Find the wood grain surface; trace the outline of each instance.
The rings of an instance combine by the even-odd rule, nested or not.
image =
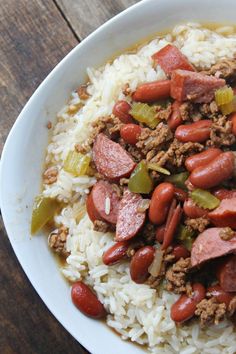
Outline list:
[[[1,0],[0,5],[0,121],[1,126],[0,133],[0,152],[10,129],[22,108],[37,87],[52,69],[77,43],[105,21],[124,9],[139,1],[131,0],[88,0]],[[0,262],[1,266],[0,277],[0,354],[7,354],[83,354],[89,353],[68,334],[51,314],[41,300],[27,279],[16,258],[8,240],[1,218],[0,219]]]

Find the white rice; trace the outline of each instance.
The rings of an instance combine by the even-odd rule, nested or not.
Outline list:
[[[93,288],[110,314],[107,319],[107,324],[121,334],[123,339],[129,339],[142,345],[147,345],[151,353],[179,353],[183,354],[200,353],[225,353],[232,354],[236,352],[236,335],[230,322],[224,321],[217,326],[201,329],[197,323],[180,326],[176,326],[170,318],[170,308],[177,295],[163,291],[162,295],[145,284],[139,285],[133,282],[130,278],[128,262],[108,267],[102,263],[102,253],[113,244],[113,234],[109,233],[104,234],[94,231],[87,214],[77,223],[78,213],[84,204],[84,197],[97,179],[87,176],[75,177],[63,170],[63,163],[69,151],[74,149],[75,144],[84,142],[91,132],[91,123],[101,116],[111,114],[114,103],[119,99],[125,99],[121,88],[128,82],[132,91],[138,84],[148,81],[165,79],[165,75],[159,66],[155,70],[152,66],[151,55],[168,43],[173,42],[188,58],[190,62],[199,68],[205,69],[223,58],[233,58],[236,52],[236,36],[232,27],[222,27],[213,32],[197,24],[177,25],[172,32],[162,38],[155,39],[143,47],[135,54],[123,54],[110,63],[99,69],[88,68],[88,75],[91,83],[88,89],[91,96],[86,102],[84,106],[74,114],[69,114],[69,110],[78,107],[81,102],[77,94],[73,92],[69,103],[57,114],[58,121],[53,130],[52,140],[47,149],[46,162],[59,167],[59,175],[56,183],[44,187],[44,195],[62,200],[68,204],[55,219],[55,223],[66,225],[69,229],[69,235],[67,241],[67,250],[71,253],[67,260],[67,265],[61,270],[65,277],[72,281],[82,279]],[[109,213],[110,201],[106,200],[105,211]]]

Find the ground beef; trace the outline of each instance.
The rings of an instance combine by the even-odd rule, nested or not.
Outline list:
[[[210,223],[208,219],[203,217],[199,217],[201,218],[190,219],[192,218],[187,218],[184,223],[185,223],[186,227],[187,226],[192,230],[200,232],[200,233],[204,231]]]
[[[212,324],[217,324],[222,320],[224,319],[227,310],[226,309],[226,305],[223,303],[218,303],[218,301],[213,297],[209,299],[203,299],[197,306],[195,313],[196,316],[199,316],[200,320],[200,326],[204,326]]]
[[[87,100],[90,96],[87,91],[87,85],[85,84],[86,85],[81,85],[77,90],[78,96],[79,96],[81,100]]]
[[[191,261],[190,257],[185,259],[182,258],[179,260],[168,269],[165,276],[167,281],[166,288],[169,291],[171,291],[175,293],[181,293],[189,291],[190,285],[186,278],[189,270],[191,266]]]
[[[235,143],[236,139],[234,135],[232,133],[232,122],[225,116],[218,116],[218,117],[214,119],[211,129],[210,136],[210,140],[207,141],[206,145],[212,147],[216,147],[229,146]]]
[[[43,183],[46,184],[50,185],[51,184],[56,182],[57,180],[58,172],[58,168],[56,166],[52,166],[45,170],[45,172],[43,174]]]
[[[94,230],[100,232],[105,233],[111,230],[111,225],[103,221],[97,220],[96,220],[93,222]]]
[[[156,277],[150,275],[146,282],[151,288],[156,288],[160,285],[161,281],[165,278],[166,272],[170,264],[174,263],[175,259],[175,257],[172,253],[171,255],[173,249],[172,247],[168,247],[164,254],[160,272],[158,276]]]
[[[219,108],[214,100],[212,102],[208,103],[206,103],[199,105],[199,110],[204,117],[210,119],[208,118],[217,119],[218,117],[219,114],[220,116],[220,112]]]
[[[136,251],[141,248],[145,246],[145,244],[144,240],[140,239],[133,241],[129,247],[126,253],[129,258],[133,257]]]
[[[229,227],[224,227],[226,228],[222,228],[220,232],[220,234],[219,234],[221,239],[227,241],[231,239],[233,236],[234,238],[235,232]]]
[[[141,150],[144,155],[145,155],[147,160],[150,161],[157,153],[160,149],[162,149],[164,144],[165,144],[172,139],[173,135],[169,128],[166,124],[162,123],[161,123],[156,127],[155,131],[148,128],[143,128],[138,141],[136,144],[136,147]]]
[[[48,121],[47,125],[46,125],[48,130],[50,130],[52,127],[52,122],[50,121]]]
[[[120,133],[120,130],[123,125],[123,123],[119,120],[120,119],[112,114],[107,116],[101,117],[92,124],[93,130],[93,140],[100,132],[104,132],[112,138],[118,137]]]
[[[163,108],[162,106],[157,106],[156,110],[157,110],[156,118],[158,119],[167,121],[168,120],[170,116],[172,111],[171,106],[171,104],[168,104],[167,107]]]
[[[66,242],[68,234],[68,228],[62,225],[62,226],[50,233],[48,240],[49,247],[53,249],[52,250],[58,254],[62,255],[67,257],[69,254],[66,249]]]
[[[122,93],[126,96],[127,96],[131,95],[132,91],[131,91],[129,83],[127,83],[123,86],[122,91]]]
[[[234,59],[224,59],[213,65],[209,70],[202,72],[209,75],[214,75],[217,77],[223,78],[226,79],[235,79],[236,75],[236,60]]]
[[[183,121],[197,121],[201,119],[202,117],[202,115],[198,108],[198,105],[194,104],[191,102],[185,102],[183,103],[182,103],[179,109],[181,117]]]
[[[135,162],[139,163],[144,157],[143,152],[139,150],[136,146],[127,144],[126,149],[131,157],[132,157]]]
[[[163,166],[167,164],[170,165],[178,167],[182,166],[187,157],[188,157],[194,153],[202,151],[204,147],[202,144],[198,143],[191,143],[193,142],[183,143],[179,142],[176,138],[174,140],[169,147],[167,151],[162,151],[158,152],[154,158],[152,158],[151,162],[156,162],[161,166]]]

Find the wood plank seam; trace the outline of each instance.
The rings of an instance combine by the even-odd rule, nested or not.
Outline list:
[[[55,6],[59,12],[61,16],[66,23],[68,27],[71,31],[74,36],[78,42],[81,42],[82,38],[78,38],[80,37],[78,36],[69,19],[70,18],[67,18],[65,14],[59,4],[58,4],[57,0],[53,0],[53,2]]]

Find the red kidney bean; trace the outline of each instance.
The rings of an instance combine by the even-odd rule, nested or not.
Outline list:
[[[219,284],[215,285],[210,287],[208,287],[207,292],[208,295],[214,297],[220,303],[225,303],[228,308],[230,302],[233,298],[235,295],[235,293],[230,293],[223,290]]]
[[[165,227],[165,225],[160,225],[162,226],[157,227],[156,234],[156,240],[160,243],[162,243],[164,239]]]
[[[174,188],[173,184],[165,182],[163,182],[156,187],[152,195],[152,196],[149,209],[149,218],[152,223],[160,225],[164,223],[166,219],[169,208],[172,201],[174,197]]]
[[[140,136],[142,128],[141,130],[141,127],[139,125],[130,123],[131,124],[125,124],[125,125],[121,127],[120,134],[124,141],[132,145],[135,145],[138,141],[138,137]]]
[[[232,132],[236,137],[236,113],[234,113],[230,116],[232,123]]]
[[[173,200],[173,201],[169,210],[165,230],[163,243],[161,248],[164,250],[168,248],[171,244],[173,240],[174,236],[175,233],[181,218],[182,210],[179,204],[176,208],[176,200]]]
[[[75,306],[82,312],[86,315],[90,317],[98,319],[98,318],[102,318],[106,316],[106,311],[102,303],[100,302],[95,294],[87,285],[80,281],[79,281],[75,283],[74,283],[71,290],[71,294],[72,300]]]
[[[193,219],[202,217],[207,215],[209,210],[205,209],[202,208],[198,206],[194,203],[192,199],[187,199],[184,203],[183,208],[183,212],[184,210],[185,215]]]
[[[181,295],[179,299],[172,305],[171,310],[171,317],[173,321],[180,323],[186,321],[194,316],[197,304],[205,298],[206,291],[202,284],[198,283],[194,283],[192,287],[193,287],[193,296],[189,297],[185,294]]]
[[[226,199],[236,198],[236,190],[219,189],[218,189],[213,192],[214,196],[215,196],[219,199],[221,200]]]
[[[180,201],[183,202],[188,198],[188,195],[183,189],[175,187],[174,192],[175,197]]]
[[[103,263],[107,265],[112,265],[118,262],[122,259],[126,257],[126,253],[129,247],[129,244],[125,241],[121,241],[116,243],[107,250],[103,255]]]
[[[121,100],[116,102],[113,108],[112,113],[122,121],[120,122],[126,123],[124,124],[131,123],[133,122],[132,116],[129,113],[129,112],[131,109],[131,107],[129,103],[123,100]]]
[[[193,289],[193,297],[192,297],[195,302],[198,303],[200,302],[205,298],[206,294],[206,290],[204,286],[200,283],[196,283],[192,285]]]
[[[206,141],[210,136],[210,129],[212,124],[212,120],[201,120],[191,124],[183,125],[178,126],[175,132],[175,137],[180,141],[184,143],[189,142],[196,142],[201,143]]]
[[[176,262],[177,261],[182,258],[184,258],[184,259],[189,257],[190,256],[190,252],[187,248],[182,245],[177,245],[173,247],[173,249],[172,253],[175,257]]]
[[[218,185],[224,181],[232,177],[234,169],[235,161],[233,152],[224,152],[218,156],[205,166],[201,166],[193,170],[189,178],[190,182],[196,187],[204,189],[208,189],[214,187]]]
[[[130,265],[130,271],[131,279],[135,282],[139,284],[144,283],[148,277],[149,273],[148,274],[148,269],[151,264],[152,263],[154,258],[155,250],[152,246],[146,246],[141,248],[136,252],[132,258]]]
[[[169,119],[168,120],[168,124],[169,128],[173,131],[180,125],[183,123],[182,117],[181,119],[180,109],[179,109],[182,103],[176,100],[176,101],[173,102],[172,107],[172,112]]]
[[[170,95],[170,80],[163,80],[161,81],[155,81],[143,84],[137,87],[136,91],[133,93],[132,97],[134,101],[147,102],[154,102],[160,99],[164,99],[169,97]]]
[[[197,154],[191,156],[186,159],[185,164],[186,167],[189,172],[191,172],[196,168],[198,167],[207,165],[210,162],[216,157],[222,153],[222,152],[220,149],[216,148],[210,148],[206,150]]]

